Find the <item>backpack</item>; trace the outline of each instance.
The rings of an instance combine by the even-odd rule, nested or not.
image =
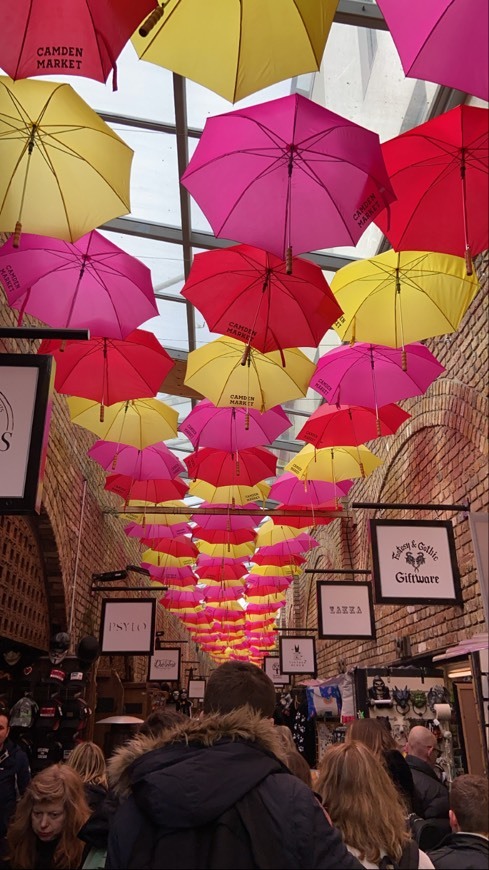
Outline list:
[[[388,856],[384,856],[379,863],[379,870],[418,870],[419,862],[419,848],[417,844],[413,839],[405,846],[400,859],[396,861]]]
[[[422,851],[427,851],[438,845],[440,841],[440,828],[430,820],[423,819],[415,813],[411,813],[408,817],[408,826],[412,837]]]

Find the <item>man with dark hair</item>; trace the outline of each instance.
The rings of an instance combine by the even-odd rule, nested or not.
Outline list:
[[[441,870],[486,870],[489,866],[489,786],[486,777],[473,775],[462,775],[455,779],[451,786],[449,818],[452,833],[444,839],[437,849],[428,853],[435,867]]]
[[[157,736],[138,736],[118,751],[108,764],[111,784],[125,801],[118,811],[110,832],[106,869],[115,870],[158,868],[162,870],[253,870],[257,868],[288,870],[351,870],[362,867],[346,849],[337,830],[330,825],[322,808],[310,788],[290,772],[283,761],[280,743],[274,731],[272,716],[275,704],[275,689],[269,677],[255,665],[232,661],[219,666],[208,679],[202,717],[188,719]]]

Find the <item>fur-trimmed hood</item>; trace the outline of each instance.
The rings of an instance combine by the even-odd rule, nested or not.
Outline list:
[[[284,770],[283,748],[271,722],[262,718],[249,707],[244,707],[223,715],[211,715],[179,723],[157,737],[138,735],[115,752],[108,765],[110,785],[121,798],[132,793],[140,809],[151,817],[155,824],[188,827],[203,824],[218,816],[267,776]]]

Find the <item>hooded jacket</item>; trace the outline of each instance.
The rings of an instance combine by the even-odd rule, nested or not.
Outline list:
[[[486,870],[489,866],[489,842],[487,838],[481,835],[465,832],[456,832],[445,838],[437,849],[428,853],[435,867],[441,870],[458,870],[462,868],[466,870]]]
[[[449,790],[438,778],[432,767],[426,762],[416,756],[407,754],[406,761],[410,767],[413,778],[417,811],[421,817],[432,822],[440,831],[439,841],[451,832],[448,818],[449,808]]]
[[[213,715],[180,723],[158,737],[139,736],[118,750],[109,763],[109,775],[112,787],[124,801],[111,826],[106,867],[110,870],[151,867],[193,870],[200,868],[294,868],[348,870],[362,866],[347,851],[337,830],[330,826],[319,803],[309,788],[289,771],[281,760],[281,748],[271,724],[246,706],[225,715]],[[234,837],[235,810],[240,820],[240,837]]]
[[[30,781],[31,777],[27,755],[8,737],[0,751],[0,837],[5,837],[9,821],[15,810],[18,795],[23,795]]]

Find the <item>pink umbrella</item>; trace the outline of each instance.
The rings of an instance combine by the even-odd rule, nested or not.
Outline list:
[[[132,446],[109,441],[99,440],[88,450],[87,455],[96,462],[107,472],[112,473],[117,469],[117,473],[140,480],[161,479],[171,479],[186,471],[185,467],[170,449],[162,442],[139,450]]]
[[[118,495],[126,501],[141,502],[150,502],[155,505],[162,502],[181,498],[186,494],[188,487],[181,479],[158,479],[141,481],[122,474],[107,475],[104,489]]]
[[[318,541],[309,535],[301,533],[295,538],[291,539],[268,546],[261,547],[256,551],[262,556],[266,556],[299,555],[319,546]]]
[[[405,346],[404,350],[366,343],[357,343],[352,346],[344,345],[333,349],[320,358],[315,372],[311,380],[310,386],[330,403],[361,405],[377,409],[381,406],[425,393],[431,383],[445,371],[443,367],[425,345],[414,343]]]
[[[201,557],[198,557],[198,565],[195,571],[203,583],[206,579],[215,580],[222,582],[229,580],[240,580],[246,574],[247,570],[246,566],[242,563],[232,564],[220,564],[222,560],[219,560],[219,564],[211,564],[203,565],[199,562]]]
[[[234,567],[238,570],[244,567],[243,557],[224,557],[220,556],[216,557],[201,553],[198,557],[197,563],[199,568],[219,567],[223,565]]]
[[[208,118],[202,136],[181,181],[205,213],[216,236],[234,239],[262,248],[289,262],[293,252],[298,253],[332,246],[355,245],[370,223],[394,198],[382,155],[378,135],[328,110],[300,95],[294,94],[273,101]]]
[[[185,523],[176,523],[171,526],[167,526],[160,524],[148,524],[144,526],[135,522],[130,522],[125,526],[124,531],[127,536],[140,539],[145,538],[153,540],[165,538],[174,538],[191,532],[191,527]]]
[[[234,509],[229,505],[217,504],[210,505],[204,501],[200,505],[201,508],[228,508],[228,513],[225,515],[211,514],[207,515],[201,514],[192,516],[193,521],[197,523],[203,529],[229,529],[233,530],[244,529],[253,529],[263,520],[263,515],[259,513],[258,505],[252,503],[245,506],[248,509],[258,508],[256,516],[240,514],[238,510]]]
[[[292,581],[290,578],[282,576],[262,576],[249,574],[245,576],[247,590],[256,590],[261,591],[261,594],[272,594],[272,593],[286,590],[290,585]]]
[[[140,566],[149,570],[151,577],[163,583],[174,583],[178,581],[183,581],[190,578],[192,583],[195,584],[197,580],[191,566],[173,566],[163,567],[157,566],[149,562],[142,561]]]
[[[215,605],[223,601],[236,601],[244,596],[244,585],[240,587],[220,587],[206,586],[203,590],[203,596],[206,602]]]
[[[466,92],[489,101],[489,80],[488,71],[489,37],[488,0],[439,0],[429,3],[424,0],[409,0],[409,4],[393,0],[376,0],[387,23],[399,53],[406,76],[430,81]]]
[[[240,450],[271,443],[290,427],[290,420],[279,405],[262,413],[254,409],[222,407],[217,407],[209,400],[205,399],[200,401],[180,425],[179,429],[191,442],[196,449],[200,447],[210,447],[223,450]]]
[[[9,304],[20,311],[18,323],[21,324],[24,312],[53,327],[88,328],[92,335],[118,339],[123,339],[147,320],[158,315],[149,268],[93,230],[74,243],[53,238],[27,234],[22,235],[19,249],[13,247],[13,237],[0,248],[0,280],[4,287]]]
[[[353,484],[353,480],[344,480],[335,484],[320,480],[312,480],[302,481],[290,472],[284,472],[271,486],[269,498],[286,506],[291,505],[318,506],[335,500],[347,494]],[[287,522],[286,518],[281,522]],[[310,525],[314,525],[312,519]]]

